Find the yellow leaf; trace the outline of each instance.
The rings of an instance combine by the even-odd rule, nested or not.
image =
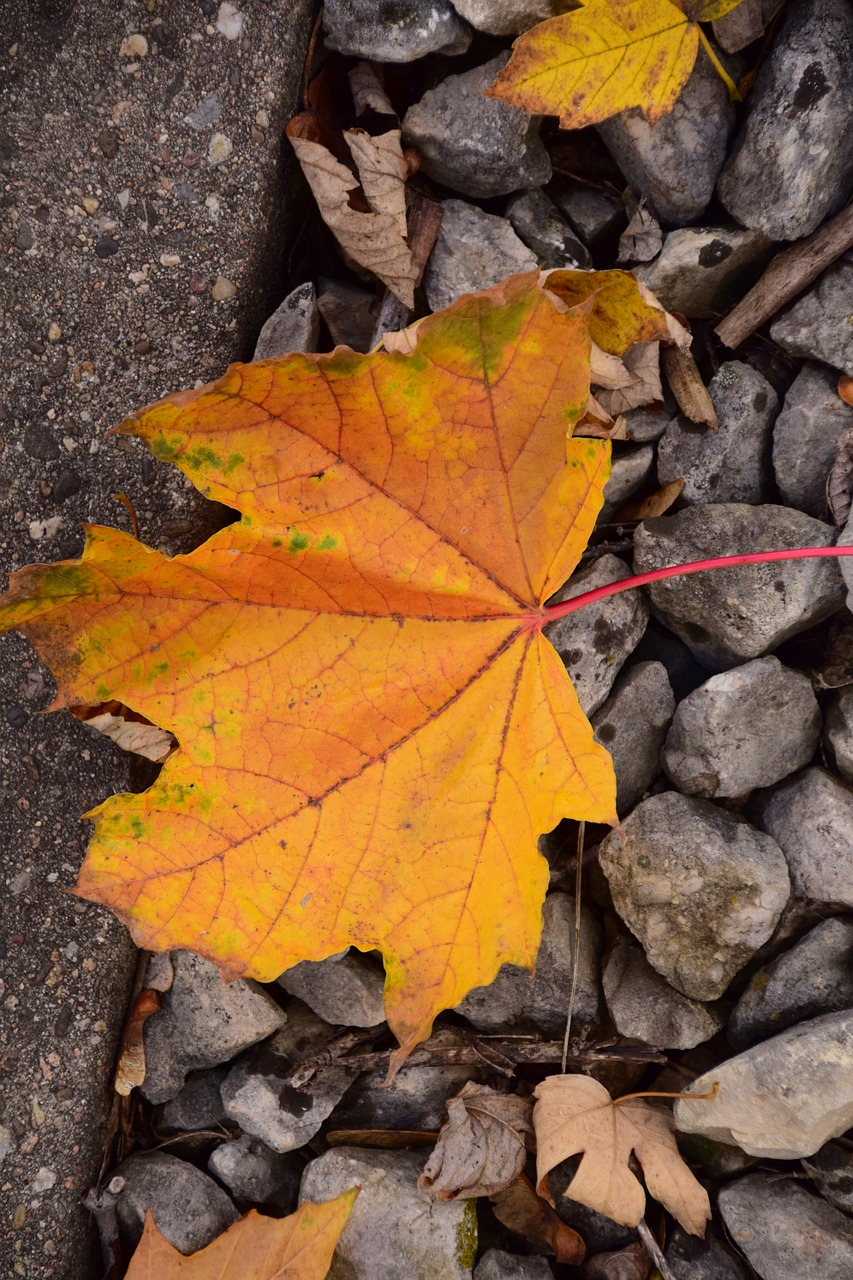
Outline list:
[[[204,1248],[189,1256],[182,1255],[159,1233],[150,1211],[146,1216],[144,1231],[126,1274],[126,1280],[325,1280],[337,1242],[354,1205],[359,1188],[354,1189],[324,1204],[303,1203],[290,1217],[282,1219],[263,1217],[253,1210]]]
[[[565,1195],[625,1226],[636,1226],[645,1213],[645,1193],[628,1164],[632,1151],[641,1165],[650,1194],[662,1203],[687,1232],[703,1237],[711,1213],[707,1193],[689,1170],[677,1150],[671,1113],[638,1097],[613,1101],[605,1087],[593,1079],[578,1075],[556,1075],[547,1078],[535,1088],[534,1126],[537,1143],[537,1191],[554,1204],[548,1188],[548,1174],[557,1164],[581,1152],[583,1157]]]
[[[559,116],[562,128],[575,129],[598,123],[629,108],[639,108],[652,125],[671,110],[694,65],[698,47],[698,27],[673,0],[589,0],[581,8],[543,22],[520,37],[513,46],[513,54],[489,93],[529,112]]]

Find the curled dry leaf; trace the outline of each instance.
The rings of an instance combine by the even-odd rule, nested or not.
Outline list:
[[[122,1096],[128,1096],[134,1088],[139,1086],[145,1081],[146,1067],[143,1033],[144,1026],[149,1017],[161,1009],[160,992],[151,988],[140,991],[125,1025],[114,1080],[114,1091]]]
[[[380,70],[372,62],[362,61],[347,73],[354,104],[356,115],[360,116],[371,110],[382,115],[396,115],[394,108],[386,92]]]
[[[181,1255],[158,1231],[150,1211],[146,1215],[144,1231],[127,1271],[126,1280],[326,1280],[337,1242],[355,1203],[359,1190],[355,1188],[323,1204],[304,1203],[289,1217],[277,1219],[262,1216],[252,1210],[204,1248],[189,1256]]]
[[[837,393],[844,403],[853,407],[853,376],[841,374],[837,386]]]
[[[627,350],[623,358],[628,377],[624,385],[603,391],[598,397],[602,408],[613,416],[628,412],[632,409],[659,401],[663,398],[660,374],[660,342],[638,343]]]
[[[626,1226],[636,1226],[645,1213],[645,1196],[642,1185],[628,1167],[632,1152],[641,1164],[649,1192],[664,1205],[686,1231],[702,1237],[711,1212],[707,1193],[685,1164],[675,1144],[673,1119],[669,1111],[638,1098],[613,1101],[605,1087],[597,1081],[580,1075],[557,1075],[546,1078],[535,1090],[534,1124],[537,1144],[537,1190],[551,1201],[547,1175],[556,1165],[580,1152],[584,1155],[565,1195]]]
[[[110,704],[110,709],[76,707],[72,709],[75,716],[88,726],[110,738],[122,750],[140,755],[156,763],[164,762],[177,745],[174,735],[142,718],[136,716],[127,708],[116,702]]]
[[[532,1102],[516,1095],[501,1094],[488,1087],[468,1081],[459,1094],[447,1101],[448,1120],[442,1128],[435,1148],[418,1182],[419,1189],[432,1192],[440,1201],[495,1195],[520,1176],[525,1164],[528,1136],[532,1136]]]
[[[640,521],[658,517],[666,513],[679,496],[684,486],[684,478],[678,478],[641,499],[629,501],[617,511],[616,521],[628,522]]]
[[[408,307],[413,307],[416,272],[406,237],[405,186],[407,167],[402,151],[400,129],[393,129],[374,138],[361,129],[346,130],[344,136],[361,180],[361,186],[369,211],[363,212],[352,207],[349,194],[359,188],[358,179],[316,138],[313,117],[305,113],[289,122],[287,133],[323,218],[345,252],[357,264],[374,274]]]
[[[853,503],[853,428],[846,428],[841,434],[836,445],[836,456],[827,478],[826,490],[828,506],[837,527],[843,527],[847,523]]]
[[[558,1262],[577,1265],[584,1261],[586,1250],[585,1243],[579,1234],[563,1222],[552,1206],[538,1195],[526,1175],[522,1174],[505,1189],[490,1198],[495,1217],[508,1229],[523,1237],[537,1253],[555,1256]]]
[[[681,410],[689,420],[695,423],[706,423],[712,431],[718,429],[718,418],[709,392],[703,382],[691,352],[688,348],[673,344],[663,348],[662,357],[663,368],[670,388]]]

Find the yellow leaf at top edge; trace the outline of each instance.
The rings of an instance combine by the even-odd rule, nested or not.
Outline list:
[[[563,129],[576,129],[599,123],[626,110],[638,107],[652,124],[671,111],[692,70],[698,49],[698,28],[672,0],[591,0],[580,9],[547,20],[515,40],[512,57],[488,93],[532,113],[558,116]]]

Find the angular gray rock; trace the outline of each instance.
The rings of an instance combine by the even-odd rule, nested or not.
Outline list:
[[[600,845],[599,862],[609,882],[615,908],[642,945],[649,963],[676,989],[694,1000],[715,1000],[723,994],[732,978],[770,937],[789,896],[789,878],[784,856],[774,839],[752,828],[746,821],[706,801],[667,792],[644,799],[623,823],[624,834],[614,830]]]
[[[318,282],[317,306],[335,345],[345,345],[356,351],[365,352],[370,349],[378,316],[375,291],[346,282],[321,278]]]
[[[823,741],[829,759],[835,769],[847,783],[853,783],[853,687],[847,686],[833,692],[828,702],[825,716]]]
[[[547,1260],[543,1257],[523,1257],[490,1247],[483,1255],[474,1269],[473,1280],[552,1280],[553,1273]]]
[[[572,228],[546,193],[540,188],[531,188],[513,196],[506,207],[505,215],[520,238],[536,256],[541,268],[591,269],[592,259],[587,247],[577,239]]]
[[[853,92],[853,14],[846,0],[823,0],[817,6],[809,0],[793,0],[747,101],[746,116],[719,181],[718,193],[727,210],[741,223],[775,240],[792,240],[808,235],[829,215],[841,209],[853,187],[853,154],[849,145],[850,103]]]
[[[318,347],[321,319],[314,284],[309,281],[298,286],[289,293],[263,325],[255,347],[253,360],[261,360],[293,352],[315,352]]]
[[[472,989],[455,1010],[469,1019],[478,1030],[489,1031],[528,1026],[546,1036],[560,1036],[564,1032],[568,997],[572,980],[574,944],[574,898],[558,892],[547,895],[543,909],[543,931],[534,977],[528,970],[509,964],[503,966],[492,984]],[[592,1025],[597,1020],[599,1003],[598,962],[601,941],[599,924],[586,906],[581,911],[580,959],[574,1013],[575,1025]]]
[[[335,1108],[334,1127],[340,1129],[352,1128],[403,1129],[427,1131],[440,1129],[446,1118],[446,1101],[460,1091],[468,1081],[483,1078],[476,1067],[466,1065],[417,1064],[401,1068],[390,1085],[385,1085],[382,1072],[364,1072]],[[459,1037],[454,1037],[453,1043],[460,1044]]]
[[[817,904],[853,906],[853,791],[822,768],[812,766],[777,786],[761,803],[759,811],[762,826],[782,848],[789,865],[793,895]]]
[[[560,10],[556,0],[453,0],[454,9],[476,29],[495,35],[518,34],[556,14]]]
[[[756,504],[766,501],[772,494],[772,472],[770,456],[771,430],[778,411],[778,397],[765,377],[749,365],[734,360],[721,364],[708,387],[720,424],[716,431],[699,426],[680,415],[671,421],[658,445],[658,478],[662,486],[683,477],[682,500],[690,504],[742,502]]]
[[[671,414],[665,410],[654,412],[644,408],[630,411],[625,415],[629,439],[638,443],[645,443],[657,441],[663,436],[671,420]]]
[[[559,180],[553,184],[550,194],[561,212],[568,218],[586,245],[593,246],[608,235],[616,235],[625,225],[627,216],[622,201],[609,191],[568,180]]]
[[[189,1254],[203,1248],[235,1222],[240,1216],[228,1194],[209,1176],[194,1166],[165,1152],[154,1152],[132,1155],[118,1165],[110,1176],[125,1178],[125,1186],[118,1199],[116,1208],[119,1225],[130,1243],[135,1246],[142,1234],[146,1213],[149,1209],[161,1234],[180,1253]]]
[[[431,1280],[470,1280],[477,1247],[477,1217],[473,1201],[440,1202],[419,1191],[416,1185],[425,1161],[423,1152],[387,1151],[340,1147],[327,1152],[307,1165],[302,1181],[300,1201],[323,1203],[358,1185],[361,1190],[336,1248],[328,1280]]]
[[[449,0],[327,0],[324,10],[324,29],[327,46],[345,55],[386,62],[409,62],[431,53],[455,55],[465,52],[471,41],[471,32],[458,15]]]
[[[661,751],[675,707],[675,700],[665,667],[657,661],[639,662],[620,675],[609,698],[593,716],[591,721],[597,741],[606,747],[612,758],[617,784],[617,813],[624,815],[639,801],[660,770]]]
[[[803,1020],[853,1007],[853,920],[829,919],[818,925],[791,947],[757,972],[731,1012],[727,1026],[727,1037],[735,1049],[744,1048],[786,1029]]]
[[[623,453],[615,454],[612,460],[611,473],[604,487],[604,504],[598,518],[597,524],[608,523],[614,519],[619,508],[624,502],[641,488],[651,474],[654,465],[655,451],[650,443]]]
[[[242,1059],[230,1071],[221,1088],[227,1114],[248,1134],[258,1138],[276,1153],[290,1152],[306,1144],[319,1129],[358,1074],[351,1069],[333,1065],[319,1067],[303,1089],[290,1084],[289,1073],[295,1065],[323,1048],[330,1037],[330,1029],[305,1006],[295,1001],[288,1008],[286,1024],[275,1036]]]
[[[208,1129],[229,1123],[219,1088],[228,1074],[228,1068],[223,1066],[190,1074],[177,1095],[155,1109],[154,1115],[156,1130],[163,1133],[188,1132],[195,1130]]]
[[[640,591],[626,591],[590,605],[544,627],[544,634],[559,654],[571,678],[582,710],[588,717],[604,703],[623,665],[641,639],[648,621],[648,606]],[[575,572],[570,580],[553,598],[554,603],[565,601],[583,593],[630,576],[625,564],[612,554],[606,554],[590,565]]]
[[[447,307],[461,295],[489,288],[512,274],[537,267],[536,258],[504,219],[484,212],[477,207],[461,200],[450,199],[442,203],[442,224],[425,272],[423,284],[429,306],[434,312]]]
[[[647,961],[641,947],[625,938],[619,938],[603,967],[602,984],[609,1013],[619,1034],[660,1049],[689,1049],[709,1039],[722,1028],[724,1020],[717,1009],[685,996],[671,986]]]
[[[773,432],[773,463],[777,484],[785,502],[817,518],[825,518],[827,511],[826,482],[835,458],[839,436],[853,426],[853,408],[845,404],[837,394],[838,373],[820,365],[806,364],[800,371],[786,394],[782,411],[776,420]]]
[[[672,111],[651,127],[638,109],[625,112],[596,127],[630,185],[638,195],[644,198],[651,212],[665,226],[680,226],[699,219],[711,199],[718,174],[725,158],[728,137],[734,122],[734,114],[726,88],[706,57],[698,56],[692,73]]]
[[[849,320],[853,290],[853,254],[848,253],[824,272],[812,286],[779,315],[770,328],[771,339],[790,354],[820,361],[853,376],[853,327]]]
[[[424,172],[432,179],[466,195],[481,198],[502,195],[526,187],[541,186],[551,178],[551,162],[539,135],[540,119],[498,99],[484,96],[510,57],[508,51],[471,70],[447,77],[408,110],[402,124],[404,142],[418,150]]]
[[[140,1091],[150,1102],[160,1103],[176,1096],[190,1072],[228,1062],[243,1050],[272,1034],[285,1023],[285,1014],[260,985],[250,980],[237,980],[229,984],[223,980],[215,965],[191,952],[182,950],[171,953],[174,970],[173,986],[162,996],[162,1009],[147,1020],[144,1029],[146,1075]]]
[[[772,785],[810,763],[820,737],[821,712],[807,676],[784,666],[772,655],[713,676],[678,704],[663,750],[663,769],[680,792],[712,799],[746,796],[751,790]]]
[[[853,1273],[853,1224],[848,1217],[812,1194],[794,1178],[758,1173],[749,1175],[721,1189],[718,1206],[732,1241],[746,1256],[760,1280],[803,1280],[807,1277],[823,1280],[848,1280]]]
[[[742,1258],[721,1240],[709,1234],[703,1241],[688,1233],[676,1224],[669,1233],[664,1255],[674,1280],[753,1280],[750,1270]]]
[[[802,1160],[801,1164],[824,1199],[836,1208],[847,1214],[853,1213],[853,1153],[849,1141],[826,1143],[812,1158]]]
[[[722,1063],[693,1082],[690,1092],[708,1093],[715,1082],[720,1086],[715,1097],[698,1101],[677,1099],[674,1109],[675,1128],[739,1146],[749,1154],[770,1159],[793,1159],[813,1155],[825,1142],[845,1132],[853,1123],[853,1010],[849,1009],[802,1022]]]
[[[283,1215],[293,1212],[297,1204],[301,1177],[304,1167],[303,1159],[295,1154],[284,1155],[274,1152],[258,1139],[244,1134],[235,1140],[223,1143],[213,1151],[208,1161],[208,1170],[225,1185],[235,1200],[249,1206],[261,1206],[268,1211],[272,1209]]]
[[[356,1027],[373,1027],[383,1022],[385,1017],[383,1001],[384,973],[381,962],[352,948],[348,949],[319,962],[304,961],[284,972],[276,981],[285,991],[301,1000],[327,1023]]]
[[[744,294],[757,277],[772,248],[771,242],[759,232],[718,227],[687,227],[671,231],[665,238],[662,251],[654,261],[637,269],[636,276],[651,289],[666,308],[692,318],[707,318],[721,315]]]
[[[702,664],[718,671],[761,655],[838,610],[845,598],[840,571],[833,561],[816,559],[721,568],[655,583],[648,590],[656,615],[687,644]],[[674,516],[647,520],[636,530],[634,565],[637,573],[706,558],[775,549],[833,545],[836,533],[831,527],[792,509],[774,505],[709,504],[687,508]]]

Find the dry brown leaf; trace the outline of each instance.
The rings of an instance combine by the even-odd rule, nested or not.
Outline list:
[[[853,376],[842,374],[839,378],[837,386],[837,393],[844,403],[853,407]]]
[[[297,116],[288,126],[288,135],[323,219],[351,260],[375,275],[408,307],[413,308],[416,272],[405,236],[405,191],[406,163],[402,154],[400,129],[394,129],[373,139],[362,130],[349,130],[344,135],[358,170],[369,213],[351,207],[348,195],[359,188],[359,181],[324,145],[301,134],[313,127],[306,117]]]
[[[618,509],[616,519],[623,522],[638,521],[655,518],[664,514],[672,505],[680,494],[684,486],[684,478],[678,478],[645,497],[635,501],[628,502]]]
[[[325,1139],[329,1146],[353,1146],[362,1148],[388,1150],[399,1149],[406,1149],[431,1145],[436,1141],[438,1134],[434,1131],[367,1129],[343,1129],[327,1131]]]
[[[140,991],[125,1025],[114,1081],[114,1091],[122,1096],[127,1096],[145,1080],[146,1068],[143,1034],[144,1024],[150,1016],[161,1009],[160,993],[152,988]]]
[[[537,1194],[528,1178],[523,1173],[504,1190],[491,1198],[493,1212],[500,1223],[524,1238],[537,1253],[554,1255],[558,1262],[577,1265],[584,1261],[586,1250],[585,1243],[579,1234],[561,1220],[553,1208]]]
[[[613,390],[629,386],[632,381],[632,376],[626,366],[622,357],[605,351],[593,341],[590,348],[590,384],[603,390]]]
[[[605,411],[594,395],[590,394],[586,412],[575,427],[573,435],[616,440],[628,440],[627,420],[624,416],[620,415],[615,418]]]
[[[660,342],[637,343],[625,352],[623,359],[630,380],[624,385],[602,393],[599,398],[602,407],[613,416],[661,400],[663,396],[660,375]]]
[[[578,1075],[553,1075],[538,1085],[535,1091],[534,1125],[537,1143],[537,1191],[550,1200],[548,1173],[558,1164],[576,1154],[584,1153],[577,1171],[564,1194],[625,1226],[636,1226],[645,1213],[645,1195],[642,1185],[628,1167],[632,1151],[641,1164],[649,1193],[661,1202],[686,1231],[701,1237],[711,1213],[707,1193],[688,1168],[677,1150],[671,1113],[637,1098],[613,1101],[604,1086],[594,1079]]]
[[[834,521],[837,527],[842,527],[847,523],[853,503],[853,428],[846,428],[839,437],[836,447],[836,456],[827,478],[826,487],[827,502]]]
[[[670,388],[681,410],[690,421],[697,423],[706,423],[713,431],[718,429],[718,418],[710,395],[702,380],[692,354],[688,348],[673,344],[663,347],[662,358],[663,368]]]
[[[156,763],[163,763],[175,748],[176,740],[170,732],[148,722],[130,719],[121,714],[105,711],[94,715],[78,714],[79,718],[91,728],[96,730],[108,737],[123,750],[140,755]]]
[[[385,90],[381,72],[372,62],[362,61],[347,73],[354,104],[356,115],[360,116],[371,110],[379,114],[396,115],[394,108]]]
[[[442,1127],[437,1144],[418,1182],[419,1189],[432,1192],[440,1201],[496,1195],[520,1175],[525,1165],[528,1135],[532,1135],[532,1102],[515,1095],[501,1094],[488,1087],[468,1081],[459,1094],[447,1101],[448,1120]]]

